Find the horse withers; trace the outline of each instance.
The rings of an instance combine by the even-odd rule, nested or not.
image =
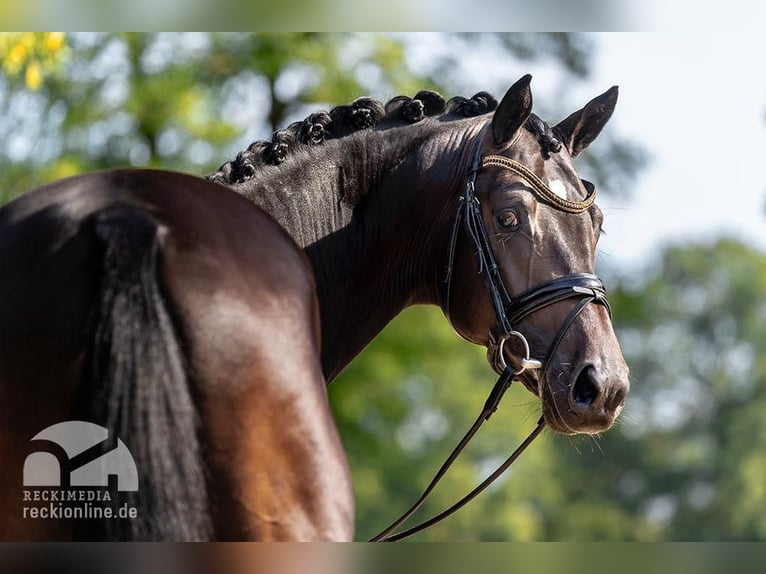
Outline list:
[[[459,335],[488,349],[492,367],[517,377],[541,399],[546,424],[562,434],[603,432],[615,422],[628,392],[628,373],[613,331],[602,283],[593,273],[601,217],[591,185],[579,179],[571,160],[596,138],[615,107],[616,90],[607,91],[553,128],[533,114],[528,76],[513,85],[499,104],[487,93],[446,101],[433,91],[395,98],[385,105],[368,97],[312,116],[275,133],[270,142],[256,142],[209,178],[212,182],[159,171],[125,170],[79,176],[32,191],[0,210],[0,363],[0,539],[238,539],[273,540],[350,539],[353,535],[353,506],[348,469],[327,402],[325,386],[405,307],[415,304],[439,305]],[[68,420],[91,421],[122,440],[135,459],[140,478],[137,491],[128,494],[140,513],[137,518],[111,521],[36,520],[25,517],[21,476],[37,432]],[[58,453],[63,475],[90,459]]]

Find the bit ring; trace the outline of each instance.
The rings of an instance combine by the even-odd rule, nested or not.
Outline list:
[[[531,354],[529,344],[527,340],[522,333],[512,330],[500,339],[498,353],[500,363],[504,371],[508,366],[504,356],[504,346],[506,341],[512,336],[518,338],[524,346],[525,355],[521,360],[521,368],[513,373],[515,377],[521,374],[528,370],[538,369],[542,367],[542,363],[538,360],[531,358],[530,355]]]

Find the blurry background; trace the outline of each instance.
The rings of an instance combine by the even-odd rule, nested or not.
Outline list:
[[[494,488],[419,540],[766,540],[766,231],[763,226],[766,189],[760,167],[766,154],[766,77],[758,60],[766,45],[756,37],[716,37],[700,34],[231,34],[183,33],[148,34],[0,33],[0,203],[52,179],[91,170],[128,165],[160,167],[205,175],[255,140],[313,111],[369,94],[381,100],[431,87],[448,97],[487,90],[499,97],[521,74],[532,73],[536,112],[554,123],[615,83],[621,85],[620,101],[611,124],[578,162],[582,175],[598,183],[606,219],[597,268],[608,284],[619,336],[632,371],[633,391],[619,426],[600,437],[565,438],[546,433]],[[412,308],[395,320],[330,388],[331,399],[351,463],[357,497],[359,539],[375,534],[414,500],[480,408],[495,378],[481,350],[457,338],[437,308]],[[520,387],[511,389],[498,412],[423,510],[433,512],[451,503],[494,469],[532,428],[540,413],[537,399]]]

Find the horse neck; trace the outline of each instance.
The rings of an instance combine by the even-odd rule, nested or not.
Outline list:
[[[483,122],[465,120],[361,132],[300,153],[277,168],[270,168],[260,173],[244,193],[272,215],[305,250],[315,273],[322,329],[322,366],[329,383],[401,310],[412,304],[440,304],[449,230],[459,191],[465,183],[472,144]]]

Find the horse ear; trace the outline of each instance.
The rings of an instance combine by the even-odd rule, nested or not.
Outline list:
[[[508,142],[529,117],[532,107],[532,96],[530,87],[531,75],[527,74],[521,78],[509,88],[496,110],[492,122],[492,129],[496,145],[500,145]]]
[[[554,128],[571,155],[575,157],[589,145],[599,134],[613,113],[618,98],[618,86],[613,86],[609,90],[593,99],[583,108],[572,114],[561,122]]]

